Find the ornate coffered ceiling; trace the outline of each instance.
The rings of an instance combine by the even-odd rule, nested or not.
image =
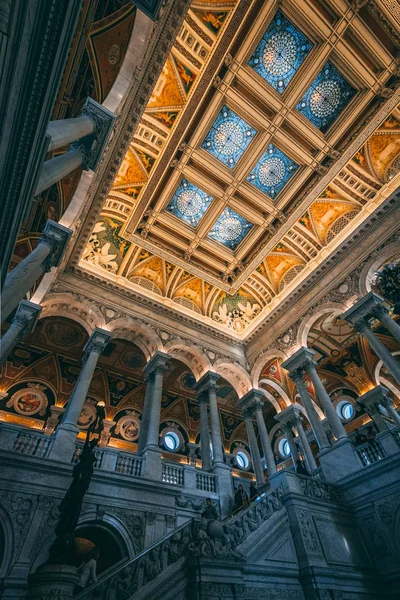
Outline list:
[[[365,15],[340,0],[250,1],[233,2],[221,1],[193,2],[129,148],[109,196],[80,261],[80,268],[165,304],[235,336],[245,338],[273,308],[318,267],[375,210],[398,185],[400,156],[400,90],[392,85],[398,64],[394,57],[395,41],[378,25],[372,29]]]

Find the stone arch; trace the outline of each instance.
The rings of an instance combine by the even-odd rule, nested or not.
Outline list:
[[[288,354],[282,351],[277,349],[271,348],[266,352],[259,357],[254,364],[251,373],[251,379],[253,387],[257,389],[259,382],[259,378],[261,374],[263,368],[267,362],[271,359],[276,358],[279,360],[283,361],[288,358]]]
[[[400,390],[392,383],[384,377],[380,377],[379,374],[383,364],[382,360],[379,359],[375,367],[374,372],[374,380],[377,386],[382,385],[390,390],[394,395],[396,397],[400,399]],[[400,356],[400,351],[395,351],[391,353],[394,356]]]
[[[262,382],[268,385],[277,391],[285,402],[286,406],[290,406],[291,405],[291,401],[288,395],[282,387],[276,382],[268,378],[264,378],[259,381],[259,386]],[[268,391],[262,388],[258,388],[261,389],[264,393]],[[274,399],[274,400],[278,405],[279,407],[279,403]],[[280,413],[280,408],[276,411]],[[274,397],[268,392],[269,396]]]
[[[258,388],[263,394],[265,397],[272,405],[275,408],[276,412],[277,413],[278,413],[282,410],[280,407],[278,402],[277,401],[269,391],[264,389],[265,388]]]
[[[7,575],[13,563],[13,559],[15,544],[15,539],[13,525],[7,510],[0,503],[0,580]]]
[[[193,344],[180,342],[172,339],[164,348],[164,351],[174,358],[185,364],[192,372],[197,381],[208,371],[212,370],[210,361],[206,355]]]
[[[119,338],[133,343],[141,349],[145,356],[148,362],[157,351],[162,350],[162,342],[154,330],[149,326],[142,323],[137,320],[124,318],[120,318],[109,322],[106,328],[112,333],[112,338]]]
[[[88,301],[84,302],[75,298],[73,294],[67,293],[57,294],[48,296],[42,305],[43,308],[39,318],[41,319],[52,316],[59,317],[64,317],[75,321],[84,327],[88,334],[90,335],[96,327],[105,329],[106,325],[105,320],[99,309],[94,305]]]
[[[218,359],[213,366],[213,370],[229,382],[238,395],[239,399],[242,397],[252,389],[251,381],[249,373],[240,365],[236,363],[232,363],[228,362],[224,359]]]
[[[359,289],[360,297],[362,297],[371,291],[373,278],[377,270],[384,264],[388,262],[395,257],[400,260],[399,241],[396,241],[383,248],[379,253],[370,259],[362,269],[359,280]]]
[[[323,315],[329,314],[335,312],[344,313],[347,309],[349,307],[342,303],[327,302],[317,307],[317,308],[309,315],[301,321],[298,331],[297,336],[297,346],[299,347],[294,349],[296,350],[303,346],[307,347],[308,335],[310,331],[313,324]]]
[[[114,538],[125,558],[129,559],[135,556],[140,550],[140,548],[135,548],[132,536],[122,519],[112,513],[112,509],[101,513],[99,513],[94,509],[90,510],[84,511],[80,518],[77,526],[77,530],[87,527],[99,528],[103,529]]]

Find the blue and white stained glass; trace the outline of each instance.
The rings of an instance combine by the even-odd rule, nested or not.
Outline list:
[[[274,199],[288,182],[298,167],[298,165],[273,144],[269,144],[267,150],[262,156],[251,173],[247,178],[250,183],[269,196]]]
[[[167,211],[194,227],[196,227],[206,211],[213,199],[214,198],[193,184],[184,179],[183,178],[167,207],[166,208]]]
[[[220,216],[209,233],[208,236],[232,250],[235,250],[253,226],[253,224],[248,221],[242,216],[238,214],[230,208],[228,206]]]
[[[223,106],[214,123],[203,143],[202,147],[228,167],[233,169],[256,134],[256,130],[249,125],[240,117],[226,106]]]
[[[284,16],[282,12],[278,11],[250,59],[248,64],[266,81],[276,90],[282,94],[298,70],[313,46],[312,42]]]
[[[297,104],[296,108],[320,130],[325,133],[332,124],[338,117],[354,95],[356,91],[339,71],[328,61],[322,70],[317,76],[306,92],[301,101]]]

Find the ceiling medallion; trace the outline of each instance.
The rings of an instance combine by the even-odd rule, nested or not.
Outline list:
[[[269,196],[274,199],[288,182],[298,167],[298,165],[273,144],[269,144],[267,150],[262,156],[256,165],[254,169],[247,178],[247,181]]]
[[[234,168],[255,135],[256,131],[234,112],[224,105],[202,145],[202,148],[206,150],[225,165],[232,169]]]
[[[168,205],[165,210],[184,221],[191,226],[196,227],[212,201],[213,197],[208,195],[202,190],[185,179],[182,180]]]
[[[328,61],[322,70],[317,76],[308,89],[302,99],[296,107],[299,111],[319,129],[320,129],[324,134],[340,114],[354,95],[356,91],[339,71]]]
[[[232,250],[235,250],[253,226],[249,221],[228,207],[223,212],[210,231],[208,236]]]
[[[250,59],[248,63],[256,72],[276,90],[280,93],[283,93],[310,51],[313,45],[307,37],[287,19],[281,11],[278,11]]]

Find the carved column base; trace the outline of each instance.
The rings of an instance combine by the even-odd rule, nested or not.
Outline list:
[[[36,572],[30,575],[28,579],[28,591],[27,598],[30,600],[66,600],[74,597],[74,590],[79,578],[76,567],[67,565],[52,565],[46,564],[39,567]]]

